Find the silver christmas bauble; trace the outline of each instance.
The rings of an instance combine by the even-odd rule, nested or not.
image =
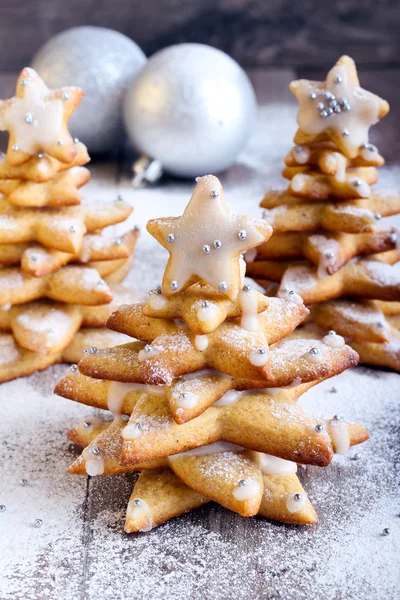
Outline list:
[[[199,44],[179,44],[163,50],[152,56],[131,86],[125,100],[124,113],[125,125],[131,140],[138,151],[158,160],[167,171],[178,176],[193,177],[221,171],[231,165],[244,146],[255,120],[257,104],[253,88],[247,76],[238,64],[226,54],[214,48]]]
[[[146,57],[137,44],[119,32],[101,27],[83,26],[67,30],[50,39],[34,56],[32,66],[39,74],[50,88],[56,88],[66,85],[74,85],[82,87],[86,94],[70,121],[70,130],[73,136],[78,138],[87,145],[90,153],[109,151],[118,143],[118,136],[123,132],[122,119],[122,104],[128,88],[131,83],[146,62]]]

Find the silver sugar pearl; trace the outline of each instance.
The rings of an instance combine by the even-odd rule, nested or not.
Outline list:
[[[242,241],[247,239],[247,231],[243,229],[238,232],[238,239]]]
[[[341,107],[338,105],[337,104],[334,108],[334,112],[338,114],[341,113]]]
[[[142,430],[142,426],[140,422],[137,422],[135,426],[136,426],[136,429],[141,430]]]
[[[341,418],[337,415],[334,415],[332,419],[332,420],[337,421],[341,420],[339,419]]]
[[[141,505],[141,502],[139,498],[135,498],[133,501],[134,506],[138,506],[137,507]]]
[[[87,420],[86,419],[83,423],[84,428],[89,428],[91,426],[91,422]]]
[[[208,308],[210,306],[210,302],[206,300],[202,302],[202,308]]]
[[[352,456],[351,460],[352,460],[356,461],[360,459],[360,457],[359,453],[356,453]]]
[[[19,151],[19,146],[16,144],[15,143],[12,147],[12,150],[15,152]]]
[[[22,79],[24,80],[21,80],[20,85],[24,87],[28,85],[28,81],[26,79]]]
[[[317,94],[314,92],[312,92],[309,96],[309,97],[311,100],[315,100],[317,98]]]
[[[67,92],[63,92],[62,95],[62,99],[64,100],[68,100],[69,98],[69,94]]]
[[[62,146],[63,145],[63,141],[60,139],[57,140],[57,145],[60,146]]]
[[[92,448],[92,454],[97,455],[101,454],[100,453],[100,448],[96,446]]]
[[[323,118],[327,118],[329,116],[327,110],[323,110],[320,112],[320,116]]]
[[[362,181],[359,179],[357,179],[352,181],[352,185],[357,188],[361,186],[362,185]]]
[[[45,155],[43,152],[42,152],[38,154],[38,158],[41,159],[43,159]]]
[[[336,335],[336,332],[333,330],[329,330],[328,335],[332,336]]]
[[[173,243],[175,240],[175,235],[173,233],[169,233],[171,234],[168,234],[167,238],[167,242],[169,243]]]
[[[98,351],[97,347],[93,346],[90,349],[90,353],[92,354],[96,354]]]
[[[300,493],[295,493],[294,495],[294,499],[297,503],[298,502],[302,500],[302,494]]]
[[[318,104],[317,102],[317,109],[320,111],[324,110],[325,106],[323,102],[319,102]]]
[[[390,233],[389,241],[392,243],[396,243],[397,241],[397,235],[396,233],[392,233],[391,235]]]
[[[329,115],[333,114],[333,108],[329,106],[327,109],[328,116]]]
[[[83,353],[83,354],[87,355],[85,354],[88,354],[89,350],[89,348],[84,348]]]
[[[204,245],[202,249],[203,253],[205,254],[209,254],[211,251],[211,249],[209,245]]]
[[[318,424],[315,426],[315,430],[319,433],[323,431],[324,430],[324,426],[322,424]]]
[[[245,487],[247,485],[247,481],[245,480],[240,480],[238,484],[240,488],[241,487]]]
[[[303,147],[301,146],[296,146],[294,150],[295,150],[295,153],[299,154],[303,151]]]
[[[6,510],[6,506],[3,504],[1,504],[0,507],[0,512],[5,512]]]
[[[338,84],[342,83],[343,82],[343,78],[341,76],[337,76],[336,78],[335,76],[335,83]]]
[[[251,290],[251,286],[247,284],[245,284],[242,289],[243,289],[244,292],[249,292]]]
[[[78,139],[80,138],[75,137],[73,141],[74,141],[75,144],[78,144],[80,140]]]
[[[152,350],[152,346],[149,344],[148,344],[144,347],[144,351],[147,353],[150,353]]]
[[[173,290],[177,290],[178,288],[178,282],[175,280],[173,280],[170,285],[170,288]]]
[[[329,106],[334,109],[337,105],[337,101],[335,98],[333,101],[332,99],[329,103]]]
[[[122,201],[124,200],[122,195],[120,194],[118,194],[117,199],[117,201]]]
[[[73,225],[69,227],[69,231],[72,233],[76,233],[76,227]]]
[[[262,355],[263,355],[267,352],[266,351],[264,348],[260,348],[256,350],[257,354]]]
[[[344,137],[348,137],[349,135],[349,131],[348,129],[344,129],[342,132],[342,136]]]
[[[121,246],[122,244],[122,240],[118,238],[118,239],[115,240],[114,243],[115,246]]]
[[[30,257],[33,262],[37,262],[38,260],[38,256],[33,254],[34,255],[30,255],[32,256]]]
[[[389,528],[385,527],[383,530],[383,535],[386,536],[390,535],[391,531]]]
[[[380,328],[384,328],[385,324],[382,322],[377,322],[377,327]]]
[[[70,366],[70,370],[73,372],[77,372],[78,370],[78,366],[77,364],[73,364]]]
[[[32,124],[33,122],[33,117],[32,113],[29,112],[25,114],[25,122],[28,124]]]
[[[211,198],[217,198],[219,196],[219,192],[215,190],[212,190],[210,193]]]
[[[222,242],[219,240],[214,240],[213,245],[214,248],[216,249],[220,249],[222,246]]]
[[[330,251],[325,253],[325,257],[328,259],[333,259],[334,257],[334,256],[333,252]]]
[[[325,94],[323,94],[326,99],[331,100],[335,99],[335,95],[331,92],[327,91],[325,92],[323,93]]]
[[[182,399],[186,399],[187,397],[187,393],[183,392],[181,393],[180,394],[180,398]]]
[[[219,289],[221,292],[225,292],[228,288],[228,284],[226,282],[222,281],[219,285]]]
[[[315,355],[319,354],[319,349],[315,347],[312,347],[309,352],[310,354]]]
[[[38,528],[42,527],[43,523],[42,519],[38,518],[35,521],[35,527]]]
[[[374,218],[376,218],[374,219],[378,221],[382,219],[382,215],[379,213],[375,213]]]
[[[21,486],[24,487],[28,486],[28,480],[24,478],[23,477],[20,481]]]

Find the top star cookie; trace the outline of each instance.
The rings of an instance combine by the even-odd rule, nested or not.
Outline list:
[[[38,153],[46,153],[64,163],[70,163],[76,156],[76,146],[67,128],[68,121],[81,100],[83,96],[83,90],[77,87],[65,87],[58,90],[50,90],[36,72],[30,68],[24,68],[17,81],[16,96],[0,103],[0,130],[9,132],[9,142],[7,152],[7,159],[10,165],[19,166]]]
[[[328,74],[325,82],[316,82],[303,79],[292,82],[289,87],[299,102],[297,121],[299,128],[294,138],[295,144],[305,144],[327,140],[334,142],[342,153],[349,158],[356,158],[368,142],[368,136],[369,128],[376,123],[389,112],[389,104],[384,100],[360,87],[355,62],[349,56],[342,56]]]
[[[239,215],[232,213],[225,201],[221,184],[215,176],[208,175],[197,179],[197,186],[182,216],[150,220],[147,225],[148,232],[171,254],[165,271],[162,286],[163,294],[167,296],[181,292],[198,281],[207,283],[232,299],[236,299],[242,284],[244,267],[241,257],[242,253],[260,244],[272,235],[272,227],[264,221],[254,219],[247,215]]]

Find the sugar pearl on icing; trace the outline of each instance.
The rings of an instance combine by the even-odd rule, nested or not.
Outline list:
[[[180,394],[176,403],[178,407],[184,408],[188,409],[193,408],[197,405],[199,399],[198,395],[195,394],[191,392],[184,392]]]
[[[139,498],[135,498],[129,501],[127,509],[127,519],[138,520],[144,518],[145,524],[138,531],[145,532],[150,531],[153,527],[153,521],[151,513],[150,508],[147,502]]]
[[[130,440],[138,438],[142,433],[142,425],[138,422],[136,423],[130,423],[122,430],[121,434],[124,439]]]
[[[309,351],[304,354],[303,355],[303,359],[304,358],[310,362],[317,364],[321,362],[322,362],[323,358],[318,348],[314,347],[311,347]]]
[[[138,353],[138,358],[139,362],[142,362],[146,360],[154,357],[161,353],[161,352],[160,348],[154,347],[148,344],[147,346]]]
[[[345,423],[341,418],[335,417],[330,421],[331,430],[331,434],[335,449],[336,453],[343,455],[347,453],[350,447],[350,436],[347,423]]]
[[[337,348],[337,349],[341,348],[345,345],[345,341],[343,337],[339,335],[337,335],[332,329],[327,335],[323,337],[322,341],[324,344],[333,348]]]
[[[306,182],[306,178],[303,174],[299,173],[294,176],[291,182],[291,187],[294,192],[300,192],[304,189]]]
[[[194,343],[196,350],[201,351],[205,351],[207,348],[209,343],[208,336],[206,335],[196,335],[194,341]]]
[[[232,493],[235,499],[239,501],[245,501],[250,499],[256,496],[260,493],[260,485],[258,481],[252,480],[241,480],[233,490]]]
[[[266,349],[262,348],[256,350],[251,352],[249,356],[249,360],[252,365],[257,366],[259,367],[264,365],[268,362],[269,358],[269,354]]]
[[[370,196],[370,191],[371,193],[370,187],[366,182],[360,179],[356,179],[349,182],[352,187],[356,190],[360,197],[367,198]]]
[[[309,148],[301,146],[295,146],[294,151],[293,150],[292,155],[296,163],[301,164],[306,164],[308,161],[310,157],[310,152]]]
[[[297,492],[297,493],[288,494],[286,498],[286,504],[287,510],[291,513],[295,513],[303,509],[306,503],[307,495],[304,493]]]
[[[154,293],[149,295],[149,306],[154,310],[160,310],[164,308],[168,301],[167,300],[162,294],[156,293],[158,294]]]
[[[101,454],[100,447],[94,446],[90,453],[89,449],[85,449],[84,453],[85,461],[85,466],[87,474],[91,476],[95,476],[100,475],[104,473],[104,460]]]
[[[197,317],[199,321],[207,323],[213,321],[218,313],[217,307],[215,304],[208,301],[203,301],[200,307],[197,311]]]

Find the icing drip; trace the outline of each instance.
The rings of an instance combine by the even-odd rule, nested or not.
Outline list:
[[[287,509],[290,513],[294,513],[298,512],[303,509],[306,503],[307,497],[304,492],[299,493],[289,494],[286,498],[286,505]]]
[[[87,474],[91,476],[95,476],[100,475],[104,473],[104,460],[100,452],[96,453],[97,454],[93,453],[94,448],[92,449],[86,448],[82,454],[85,460],[85,466]]]
[[[321,353],[318,348],[311,348],[310,351],[309,351],[304,354],[303,355],[303,359],[304,358],[310,362],[316,364],[321,363],[323,359],[323,357]]]
[[[136,439],[142,435],[142,426],[140,422],[135,422],[137,423],[128,423],[128,425],[122,430],[121,434],[124,439],[128,440],[132,440]]]
[[[347,160],[345,156],[339,153],[335,153],[336,163],[336,170],[335,177],[336,181],[340,182],[344,182],[346,179],[346,174]]]
[[[266,349],[260,349],[258,350],[252,351],[249,356],[249,360],[251,364],[255,366],[260,367],[264,365],[268,362],[269,358],[269,354],[267,350]],[[263,352],[259,351],[263,350]]]
[[[216,305],[208,301],[206,301],[202,303],[202,305],[197,311],[197,318],[202,322],[208,323],[214,320],[218,314],[218,310]]]
[[[195,338],[194,343],[196,350],[201,351],[205,351],[207,348],[209,343],[207,335],[196,335]]]
[[[310,156],[310,152],[309,148],[301,146],[296,146],[292,151],[292,156],[295,162],[299,164],[306,164],[309,160]]]
[[[350,179],[349,184],[353,189],[357,191],[358,195],[363,198],[368,198],[370,195],[371,191],[370,187],[366,182],[361,179],[354,179],[356,180],[351,180]]]
[[[121,410],[124,399],[127,394],[132,391],[145,392],[152,395],[165,395],[164,388],[161,386],[154,386],[137,383],[127,383],[111,381],[108,391],[107,398],[107,406],[114,416],[114,418],[119,418],[121,415]]]
[[[194,456],[205,456],[214,454],[218,454],[226,452],[240,452],[244,450],[244,448],[238,445],[228,442],[224,442],[222,441],[211,444],[203,446],[198,447],[188,451],[169,456],[169,460],[176,460],[182,458]]]
[[[295,175],[291,181],[291,188],[294,192],[298,192],[299,193],[303,191],[306,185],[307,177],[300,173]]]
[[[365,160],[369,162],[371,161],[375,161],[378,153],[378,149],[372,144],[364,144],[361,151],[361,157]]]
[[[145,348],[138,353],[138,358],[139,362],[142,362],[146,360],[154,357],[160,354],[162,349],[148,345]]]
[[[10,310],[12,305],[10,304],[0,305],[0,310],[4,311],[6,312]]]
[[[168,302],[166,298],[161,294],[156,293],[152,293],[149,297],[149,306],[154,310],[162,310]]]
[[[238,484],[233,490],[232,493],[235,499],[239,501],[244,501],[248,500],[252,498],[260,493],[260,485],[258,481],[252,480],[241,480]]]
[[[258,453],[260,465],[261,472],[268,475],[273,475],[293,473],[297,473],[297,464],[291,461],[282,459],[268,454],[262,453]]]
[[[245,393],[246,395],[246,391],[229,390],[229,391],[224,394],[220,399],[213,404],[213,406],[229,406],[235,404]]]
[[[144,532],[150,531],[153,527],[153,521],[151,513],[150,508],[146,501],[136,498],[129,501],[127,509],[127,518],[134,520],[141,520],[144,516],[145,520],[145,525],[138,530]]]
[[[243,328],[249,331],[259,331],[258,310],[258,297],[256,291],[253,289],[249,289],[248,286],[244,286],[244,288],[239,294],[239,302],[242,310],[241,325]]]
[[[322,340],[324,344],[333,348],[341,348],[345,345],[345,341],[343,337],[339,335],[337,335],[334,331],[330,331]]]
[[[300,295],[295,292],[294,290],[282,289],[279,294],[279,297],[285,300],[289,300],[294,302],[297,304],[303,304],[303,301]]]
[[[197,404],[199,399],[198,395],[195,394],[191,392],[184,392],[179,395],[178,400],[176,403],[178,407],[184,408],[187,409],[194,408]]]
[[[257,255],[257,249],[255,248],[251,248],[253,249],[249,249],[245,254],[245,262],[249,263],[254,261]]]
[[[332,438],[335,448],[336,453],[343,455],[347,454],[350,447],[350,437],[347,423],[346,423],[341,419],[335,418],[330,422],[331,426],[331,432]]]

